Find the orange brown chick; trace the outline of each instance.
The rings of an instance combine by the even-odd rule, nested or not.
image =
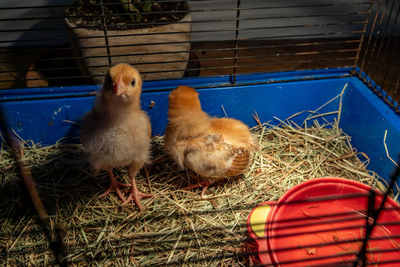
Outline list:
[[[190,169],[201,176],[202,180],[197,184],[187,187],[186,189],[199,187],[203,187],[202,196],[203,196],[209,185],[219,180],[241,174],[247,169],[253,158],[253,153],[258,149],[258,145],[245,124],[238,120],[229,118],[214,118],[210,116],[202,110],[198,94],[195,89],[185,86],[181,86],[170,93],[169,98],[168,124],[166,129],[165,138],[165,151],[170,154],[180,167]]]
[[[141,208],[140,199],[153,196],[149,194],[144,194],[137,189],[135,177],[144,164],[149,162],[150,156],[151,124],[148,115],[141,109],[140,102],[140,98],[142,86],[142,80],[138,71],[128,64],[119,64],[110,68],[105,78],[100,94],[97,96],[94,108],[83,117],[81,132],[81,141],[85,150],[88,154],[91,165],[97,170],[103,170],[108,173],[110,180],[110,186],[106,192],[99,197],[103,197],[111,192],[115,192],[124,204],[133,200],[140,211]],[[128,166],[128,174],[132,183],[129,185],[118,182],[113,174],[113,168],[122,167]],[[130,187],[130,194],[126,200],[120,189],[122,187]]]

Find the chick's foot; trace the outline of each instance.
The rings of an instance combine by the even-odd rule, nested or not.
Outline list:
[[[108,189],[104,193],[99,196],[99,198],[103,198],[112,192],[115,192],[119,198],[122,202],[125,202],[125,198],[122,193],[120,189],[121,188],[125,187],[129,187],[132,185],[128,184],[121,183],[117,181],[112,173],[112,171],[109,171],[110,185]]]
[[[153,194],[145,194],[139,191],[135,193],[133,192],[132,191],[126,200],[123,204],[126,204],[134,200],[135,203],[139,210],[142,210],[142,205],[141,207],[140,201],[142,198],[151,197],[153,197]]]
[[[196,184],[188,186],[183,188],[184,190],[188,190],[197,188],[202,187],[202,190],[201,197],[204,197],[205,193],[206,192],[208,188],[211,184],[209,181],[203,181],[201,182],[200,182]]]
[[[153,197],[153,194],[147,194],[140,192],[137,188],[136,183],[134,179],[132,179],[132,184],[131,191],[128,197],[123,203],[124,204],[126,204],[132,201],[132,199],[138,208],[140,212],[141,209],[142,211],[142,205],[141,207],[140,201],[142,198],[151,197]]]

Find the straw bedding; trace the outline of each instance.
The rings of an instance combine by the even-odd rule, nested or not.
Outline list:
[[[122,206],[114,193],[102,199],[97,198],[107,187],[108,180],[105,172],[94,173],[86,161],[80,145],[59,143],[45,148],[35,144],[24,144],[24,159],[31,168],[40,193],[54,225],[62,225],[62,233],[67,249],[69,264],[79,266],[163,266],[167,265],[204,266],[249,266],[249,257],[241,254],[247,237],[246,220],[250,210],[263,201],[276,200],[291,187],[313,178],[327,176],[337,176],[359,181],[384,191],[385,185],[380,183],[376,174],[367,170],[368,156],[352,147],[351,138],[340,130],[337,122],[321,125],[315,121],[311,127],[303,128],[286,119],[278,126],[261,123],[251,131],[258,137],[262,150],[256,154],[252,165],[244,175],[210,187],[204,198],[200,198],[200,189],[188,191],[181,189],[194,182],[192,173],[179,169],[168,157],[143,169],[137,178],[138,186],[141,191],[154,193],[154,197],[141,201],[145,209],[139,213],[134,205]],[[1,199],[0,230],[0,257],[4,266],[54,266],[54,257],[42,232],[11,155],[6,149],[2,149],[0,165]],[[153,156],[162,155],[163,136],[153,137]],[[123,181],[126,177],[126,170],[117,168],[116,172]]]

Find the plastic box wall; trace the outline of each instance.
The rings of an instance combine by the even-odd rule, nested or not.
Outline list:
[[[162,135],[167,123],[168,95],[170,90],[180,85],[188,85],[198,88],[203,109],[211,115],[223,117],[225,109],[228,116],[239,119],[252,127],[256,124],[252,114],[257,113],[262,122],[280,123],[274,117],[284,120],[295,113],[314,110],[340,94],[346,82],[348,86],[343,96],[340,124],[344,131],[352,137],[352,142],[358,150],[366,153],[371,159],[369,169],[377,172],[381,176],[387,179],[394,166],[386,155],[383,143],[384,132],[388,132],[386,143],[391,155],[394,159],[400,151],[400,117],[365,85],[357,77],[350,75],[350,68],[324,70],[289,72],[239,76],[235,86],[229,85],[229,77],[203,78],[148,82],[144,83],[142,98],[142,107],[150,115],[154,135]],[[44,144],[52,144],[63,138],[68,142],[77,142],[79,138],[79,122],[81,117],[92,108],[98,86],[87,86],[83,87],[47,88],[8,90],[0,90],[0,102],[12,127],[21,138]],[[338,111],[339,97],[318,112]],[[295,123],[301,123],[308,114],[307,112],[294,118]],[[327,117],[332,121],[337,115]],[[151,102],[155,103],[154,108],[149,107]]]

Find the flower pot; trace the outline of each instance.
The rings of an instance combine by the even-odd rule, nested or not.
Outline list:
[[[185,72],[190,52],[190,43],[191,15],[189,11],[179,22],[149,28],[145,28],[128,30],[108,30],[107,35],[109,46],[109,52],[111,60],[111,65],[122,63],[128,63],[136,67],[142,73],[142,78],[146,80],[159,79],[182,78]],[[101,29],[83,28],[79,28],[70,20],[66,17],[65,21],[70,30],[72,45],[75,55],[79,58],[78,62],[84,75],[89,75],[96,83],[101,83],[104,76],[109,67],[106,44],[105,32]]]

